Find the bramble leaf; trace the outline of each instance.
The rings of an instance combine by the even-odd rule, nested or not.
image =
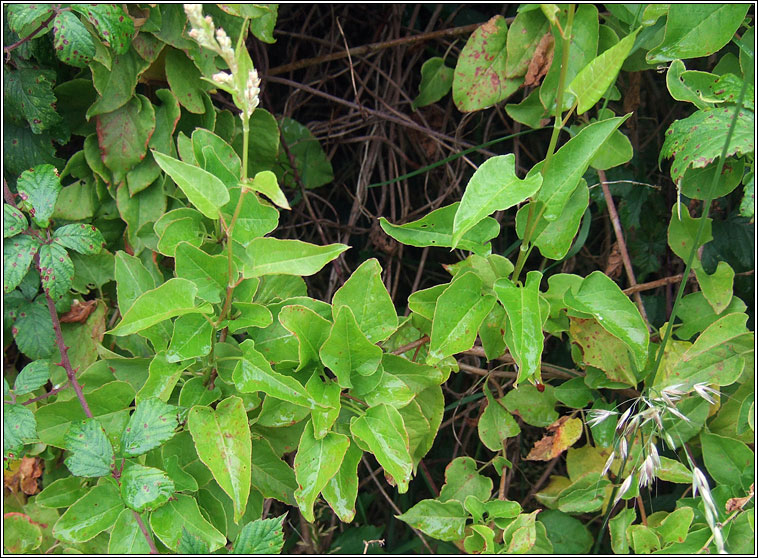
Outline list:
[[[178,426],[177,407],[168,404],[156,398],[148,398],[138,403],[134,412],[125,428],[121,438],[121,448],[124,455],[132,457],[141,455],[154,448],[159,446],[173,437]]]
[[[84,69],[93,59],[96,53],[95,44],[89,32],[72,11],[59,11],[53,21],[54,43],[54,49],[59,59],[67,64]]]
[[[116,54],[123,54],[128,50],[134,30],[134,22],[124,11],[121,6],[114,4],[72,4],[71,9],[87,17],[88,21],[93,25],[104,42],[108,44]]]
[[[15,289],[21,282],[26,274],[34,257],[38,252],[40,247],[40,243],[36,237],[25,234],[4,240],[3,245],[3,283],[4,293],[9,293]]]
[[[137,464],[131,464],[123,473],[120,479],[121,485],[121,495],[126,505],[137,512],[156,509],[164,504],[174,492],[175,488],[174,483],[164,471],[151,467],[147,467]]]
[[[283,526],[283,522],[286,516],[286,513],[277,518],[260,519],[250,522],[243,526],[236,538],[232,547],[231,554],[237,554],[253,555],[262,554],[280,554],[284,543]]]
[[[51,164],[43,164],[23,172],[18,179],[17,184],[18,192],[22,202],[19,206],[28,210],[33,222],[41,228],[46,228],[49,224],[49,220],[53,213],[61,185],[57,170]]]
[[[73,475],[83,477],[102,477],[110,474],[112,468],[115,464],[115,455],[111,444],[103,428],[95,418],[72,423],[64,438],[64,444],[69,454],[64,462]]]

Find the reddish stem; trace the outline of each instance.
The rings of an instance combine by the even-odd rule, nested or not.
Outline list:
[[[150,554],[159,554],[158,550],[138,512],[132,511],[136,521],[142,532],[150,548]]]

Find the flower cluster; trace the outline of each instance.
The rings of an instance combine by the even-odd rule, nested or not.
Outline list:
[[[245,77],[244,86],[241,86],[242,80],[238,78],[239,64],[229,37],[222,28],[216,29],[211,16],[202,17],[202,4],[184,4],[184,9],[189,21],[191,28],[188,35],[202,46],[218,54],[228,64],[229,72],[218,72],[211,77],[212,82],[233,95],[234,101],[242,111],[241,117],[247,122],[259,103],[260,85],[260,79],[256,70],[252,68]]]

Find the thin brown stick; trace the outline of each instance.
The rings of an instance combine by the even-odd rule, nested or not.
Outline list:
[[[61,10],[56,7],[53,8],[53,13],[28,35],[16,42],[4,48],[3,50],[6,56],[5,61],[10,62],[10,52],[33,38],[41,31],[48,26],[60,11],[68,11],[68,9]]]
[[[412,342],[402,346],[392,351],[392,354],[400,355],[408,351],[421,346],[428,342],[430,339],[428,335],[425,335],[420,338]]]
[[[557,464],[559,460],[560,456],[559,456],[550,461],[540,477],[530,491],[522,503],[522,505],[532,499],[542,486],[548,478],[554,469]]]
[[[614,230],[619,249],[630,286],[633,287],[637,285],[636,280],[624,237],[617,211],[607,183],[607,178],[604,170],[598,170],[598,174],[608,210]],[[638,291],[634,291],[633,296],[643,319],[647,324],[649,322],[641,296]]]
[[[351,56],[358,56],[388,48],[441,38],[466,34],[472,32],[482,24],[477,23],[454,28],[435,31],[392,40],[364,45],[345,50],[324,55],[305,59],[273,68],[266,73],[270,76],[274,76],[317,65]]]
[[[136,521],[146,540],[150,548],[150,554],[160,554],[142,519],[138,512],[132,511]]]

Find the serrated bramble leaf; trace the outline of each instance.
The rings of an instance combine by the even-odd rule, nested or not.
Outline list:
[[[18,459],[25,443],[31,442],[37,440],[36,422],[34,414],[31,410],[24,406],[19,404],[3,404],[3,453],[4,459]]]
[[[34,257],[39,250],[40,244],[36,237],[26,234],[3,240],[3,281],[4,293],[9,293],[21,283],[25,276]]]
[[[178,408],[163,402],[157,398],[148,398],[138,404],[125,429],[121,439],[122,450],[124,455],[134,457],[142,454],[162,444],[174,436],[178,423]]]
[[[74,271],[74,266],[66,250],[59,244],[53,243],[42,245],[39,250],[39,267],[42,286],[43,290],[55,301],[63,297],[70,289],[73,283]]]
[[[35,302],[28,302],[19,307],[17,317],[12,327],[12,332],[19,350],[31,359],[46,358],[50,356],[55,346],[55,335],[51,316],[45,302],[39,299]]]
[[[121,485],[121,494],[125,504],[132,509],[138,512],[156,509],[164,504],[175,491],[174,483],[164,471],[151,467],[147,467],[133,463],[123,473],[120,479]]]
[[[113,50],[117,54],[123,54],[128,50],[134,30],[134,22],[123,10],[118,4],[73,4],[71,9],[87,17],[88,21],[94,26],[100,36]]]
[[[27,209],[34,222],[41,228],[46,228],[49,224],[49,220],[53,213],[59,192],[62,188],[57,170],[51,165],[43,164],[23,172],[19,178],[17,184],[18,193],[22,201],[20,205]]]
[[[53,7],[48,4],[15,4],[7,7],[8,27],[22,38],[28,35],[53,13]]]
[[[16,236],[28,228],[28,222],[25,215],[19,210],[8,204],[3,204],[3,222],[4,238]]]
[[[58,520],[53,527],[53,537],[66,542],[76,543],[85,542],[93,538],[103,531],[111,527],[124,509],[124,505],[115,482],[105,482],[91,488],[88,493],[74,503]]]
[[[260,519],[248,523],[241,529],[234,542],[231,553],[252,555],[259,554],[280,554],[284,543],[283,526],[283,522],[286,516],[286,513],[276,518]]]
[[[178,544],[177,551],[178,554],[191,555],[198,554],[200,555],[209,553],[209,546],[207,542],[192,534],[184,526],[182,529],[182,534]]]
[[[81,68],[85,68],[95,58],[96,50],[94,41],[89,32],[73,12],[67,11],[61,11],[56,16],[53,22],[54,42],[54,49],[59,59],[67,64]]]
[[[57,229],[54,234],[54,239],[67,248],[74,250],[79,253],[87,255],[98,254],[106,243],[100,231],[95,226],[86,224],[69,224]]]
[[[5,71],[4,100],[6,111],[16,113],[28,122],[32,131],[37,135],[59,123],[62,119],[55,109],[56,98],[52,90],[55,74],[50,75],[50,71],[28,68],[24,68],[16,71]]]
[[[64,438],[64,444],[69,454],[65,460],[65,464],[74,476],[87,477],[101,477],[110,474],[115,461],[113,448],[103,428],[97,419],[92,418],[72,423]]]
[[[239,522],[245,511],[250,490],[252,449],[250,431],[243,401],[240,397],[232,396],[220,402],[214,410],[209,407],[197,406],[190,409],[187,423],[200,459],[211,471],[215,480],[233,501],[235,522]]]
[[[42,386],[50,379],[51,365],[50,361],[44,359],[40,359],[27,364],[21,371],[15,379],[13,391],[16,396],[23,395],[30,393]]]

